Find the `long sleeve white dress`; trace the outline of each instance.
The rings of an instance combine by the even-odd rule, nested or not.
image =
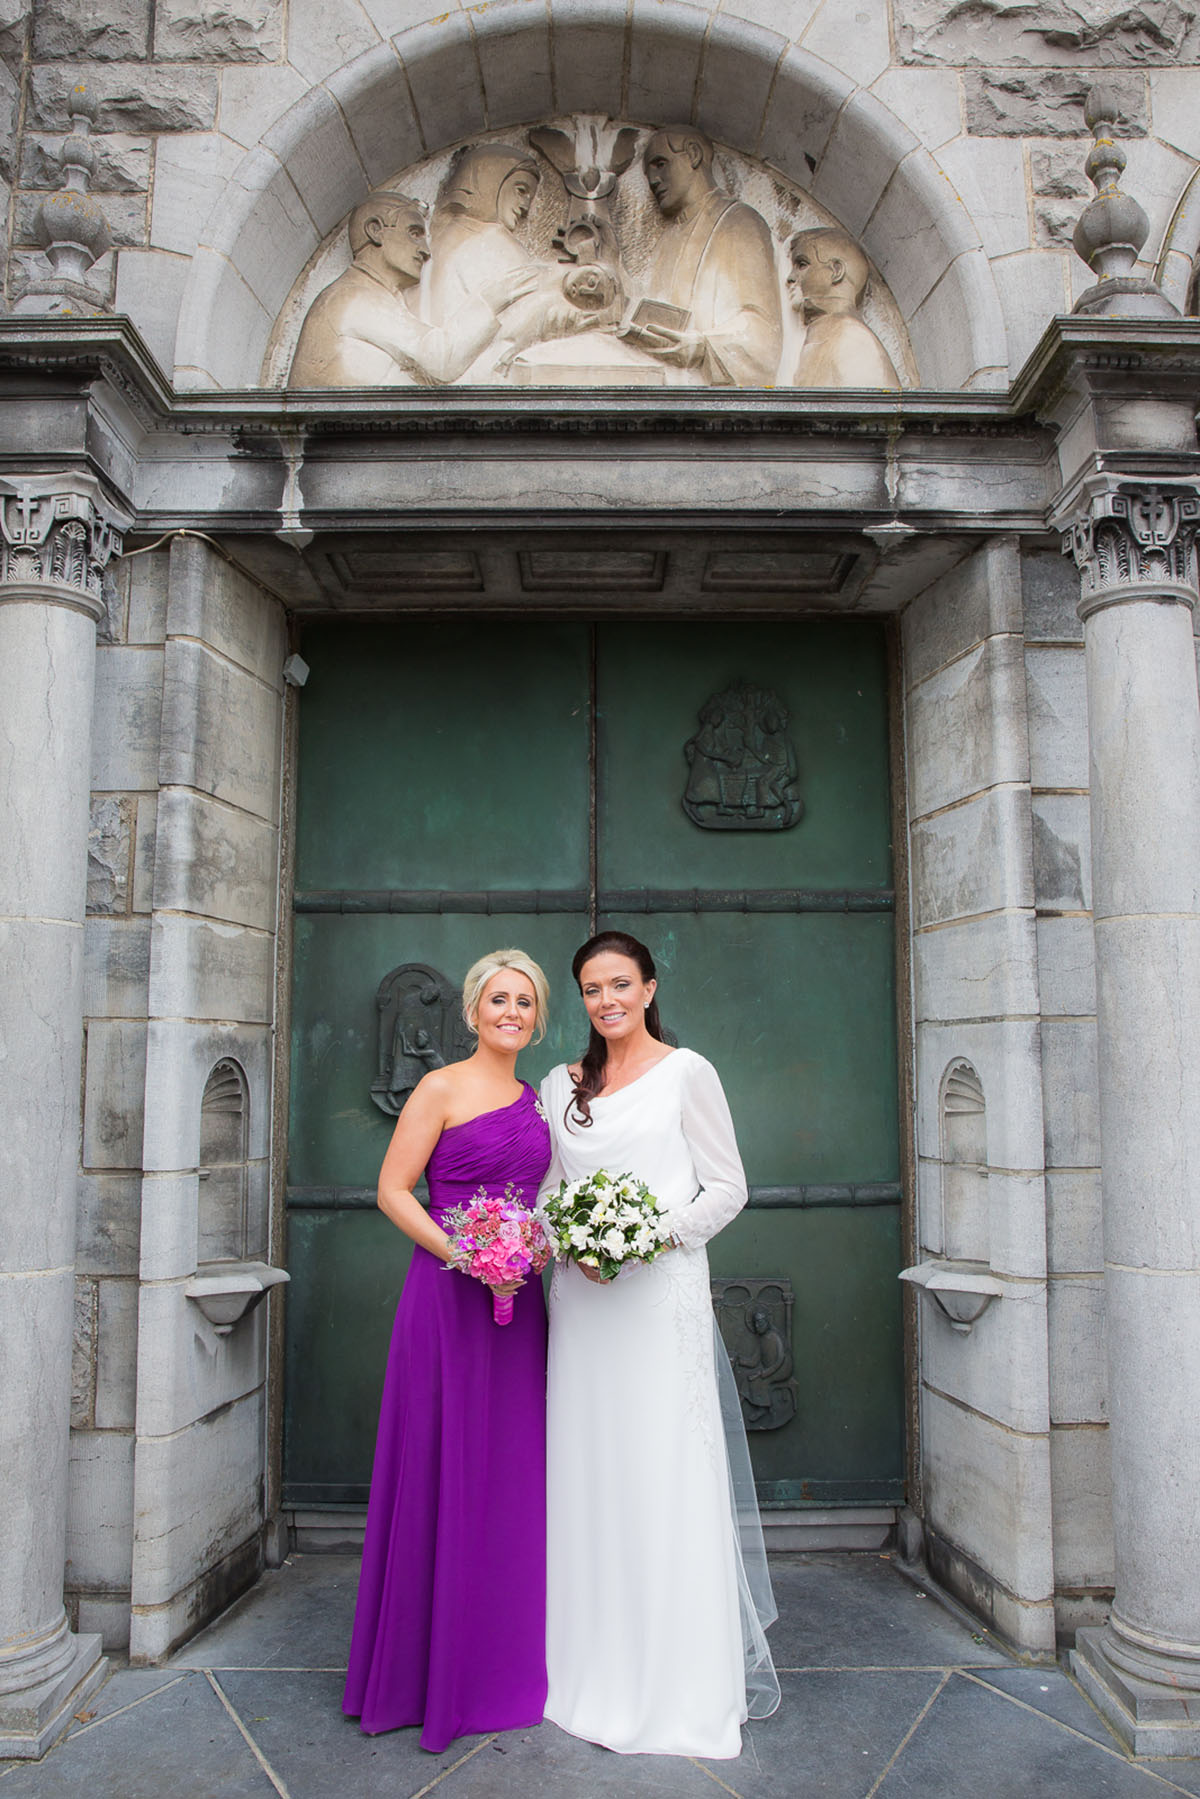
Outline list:
[[[590,1128],[565,1117],[573,1088],[566,1066],[556,1067],[541,1085],[541,1101],[552,1131],[554,1156],[543,1191],[600,1169],[636,1175],[665,1203],[680,1248],[627,1268],[610,1284],[592,1284],[572,1262],[557,1262],[551,1288],[548,1390],[548,1718],[569,1732],[617,1751],[733,1758],[741,1752],[740,1724],[775,1709],[780,1694],[761,1628],[772,1616],[763,1558],[757,1594],[747,1544],[761,1543],[742,1431],[737,1498],[725,1433],[732,1426],[735,1461],[741,1412],[721,1395],[705,1243],[745,1205],[747,1190],[728,1106],[715,1069],[691,1050],[677,1049],[624,1089],[592,1099]]]

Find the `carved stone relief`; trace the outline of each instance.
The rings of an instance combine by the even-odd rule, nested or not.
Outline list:
[[[1196,542],[1200,524],[1200,495],[1189,485],[1156,485],[1125,482],[1106,476],[1102,484],[1090,495],[1084,516],[1063,520],[1063,552],[1072,556],[1080,571],[1080,615],[1116,600],[1138,596],[1173,596],[1195,605],[1197,595]]]
[[[96,498],[68,477],[37,476],[26,479],[0,479],[0,583],[42,584],[75,591],[81,599],[102,607],[105,572],[112,558],[120,554],[122,538],[117,519],[97,504]]]
[[[857,243],[809,196],[769,168],[715,145],[692,126],[654,129],[582,115],[478,140],[403,170],[364,200],[313,257],[278,318],[262,374],[267,385],[349,387],[463,384],[900,387],[918,380],[899,310]]]
[[[373,1102],[390,1117],[398,1116],[408,1096],[427,1071],[467,1057],[474,1044],[461,1013],[461,990],[438,970],[423,964],[401,964],[382,979],[375,998],[378,1018],[378,1073],[370,1088]]]
[[[699,713],[700,729],[683,747],[690,771],[682,802],[685,813],[703,830],[785,830],[798,823],[804,810],[796,785],[798,771],[795,750],[787,731],[788,710],[775,693],[742,680],[709,697]]]
[[[797,1407],[797,1384],[793,1376],[792,1323],[794,1292],[787,1279],[714,1279],[712,1293],[717,1322],[731,1362],[747,1430],[773,1430],[783,1428],[795,1418]]]

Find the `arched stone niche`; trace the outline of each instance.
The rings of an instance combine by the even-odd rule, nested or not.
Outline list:
[[[945,390],[1005,386],[1008,357],[1002,315],[991,271],[973,223],[950,181],[894,113],[848,78],[764,28],[678,4],[629,10],[623,0],[595,0],[545,11],[512,1],[422,24],[355,58],[310,91],[266,132],[237,168],[205,228],[189,273],[177,334],[175,379],[181,388],[247,388],[259,385],[274,325],[303,275],[370,189],[455,145],[580,111],[618,119],[695,123],[729,154],[767,165],[859,241],[882,278],[902,318],[922,387]]]
[[[782,355],[768,385],[791,386],[804,333],[787,295],[788,247],[796,231],[825,228],[842,232],[841,222],[803,190],[763,163],[718,144],[714,146],[713,172],[720,191],[750,206],[768,226],[774,258],[774,294],[784,322]],[[636,133],[637,156],[617,179],[611,199],[601,202],[616,234],[631,301],[654,292],[646,273],[665,228],[642,172],[641,152],[655,130],[655,124],[608,120],[602,116],[573,114],[542,122],[583,148],[582,166],[604,166],[624,132]],[[350,265],[347,220],[326,236],[296,282],[272,330],[260,375],[262,386],[285,386],[303,321],[316,297]],[[516,234],[522,246],[550,267],[569,269],[570,264],[556,262],[555,236],[567,219],[571,200],[559,173],[530,146],[528,128],[509,128],[473,136],[465,149],[507,145],[531,158],[542,170],[531,210]],[[872,268],[859,316],[882,344],[904,387],[919,386],[919,373],[901,311],[876,268]],[[588,331],[534,345],[514,362],[504,381],[570,385],[574,371],[588,368],[596,351],[597,333]],[[446,149],[390,176],[384,187],[419,200],[432,215],[464,145]],[[420,315],[436,321],[437,313],[430,306],[430,272],[427,266],[420,293]],[[621,340],[603,332],[599,345],[622,352]],[[645,374],[662,380],[662,368],[642,358]],[[641,372],[636,366],[612,371],[618,385],[622,373]],[[584,386],[605,378],[582,376]],[[470,385],[470,372],[459,379]]]
[[[251,1217],[249,1165],[249,1089],[246,1074],[236,1060],[224,1057],[211,1069],[202,1095],[200,1113],[198,1220],[198,1264],[248,1259],[265,1253],[260,1222]]]
[[[988,1211],[987,1124],[983,1085],[975,1068],[965,1060],[952,1061],[943,1076],[939,1108],[943,1226],[943,1254],[948,1260],[983,1263],[990,1262],[990,1233]]]

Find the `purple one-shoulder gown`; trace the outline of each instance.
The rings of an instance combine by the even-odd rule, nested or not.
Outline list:
[[[417,1246],[397,1309],[381,1406],[361,1574],[343,1708],[369,1734],[422,1723],[421,1747],[437,1753],[460,1735],[532,1725],[543,1716],[545,1697],[545,1407],[546,1317],[541,1282],[534,1276],[517,1293],[510,1325],[494,1324],[491,1291]],[[500,1197],[509,1185],[532,1207],[550,1159],[549,1131],[528,1084],[513,1104],[444,1130],[427,1165],[431,1214],[436,1220],[480,1191]]]

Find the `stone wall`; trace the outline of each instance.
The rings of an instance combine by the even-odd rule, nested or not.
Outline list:
[[[1030,715],[1027,705],[1019,551],[1013,539],[996,539],[911,603],[903,619],[913,933],[913,1008],[917,1078],[918,1233],[921,1254],[994,1276],[998,1293],[969,1331],[957,1330],[928,1292],[920,1298],[920,1404],[927,1555],[936,1574],[1009,1639],[1029,1651],[1047,1651],[1054,1643],[1042,1083],[1033,855]]]
[[[191,264],[198,245],[226,255],[221,232],[250,189],[256,197],[255,261],[223,296],[227,319],[255,334],[260,310],[271,319],[311,252],[373,182],[464,136],[574,108],[652,119],[692,115],[716,136],[788,169],[864,239],[911,316],[928,296],[927,276],[955,288],[954,308],[975,318],[998,302],[1003,318],[998,367],[976,363],[973,385],[998,385],[1022,364],[1051,314],[1066,310],[1090,277],[1068,246],[1085,191],[1083,95],[1098,73],[1114,80],[1122,99],[1129,157],[1127,183],[1151,216],[1144,268],[1153,269],[1180,198],[1200,162],[1200,126],[1187,59],[1200,31],[1196,6],[1156,0],[1132,14],[1091,3],[1027,16],[989,0],[861,0],[848,27],[842,0],[732,0],[720,10],[668,0],[556,0],[544,11],[524,0],[445,10],[414,0],[332,0],[327,4],[250,0],[216,11],[137,0],[43,0],[0,32],[0,87],[10,123],[1,175],[13,187],[10,291],[37,253],[37,204],[54,184],[72,84],[83,79],[99,101],[97,188],[115,243],[94,277],[135,320],[165,369],[174,369],[180,316],[205,305],[215,271]],[[934,334],[923,379],[932,386],[968,379],[953,354],[942,364]],[[981,245],[991,268],[982,281],[969,254]],[[186,379],[210,385],[214,377],[191,367]]]
[[[135,1656],[155,1657],[192,1628],[261,1566],[266,1464],[267,1307],[220,1336],[184,1294],[202,1255],[201,1103],[210,1073],[223,1062],[242,1072],[247,1100],[243,1257],[267,1251],[282,676],[286,640],[283,610],[203,543],[185,539],[125,563],[98,660],[85,969],[86,1048],[67,1585],[82,1629],[102,1629],[111,1645],[130,1645]],[[234,1247],[218,1223],[210,1240]]]

